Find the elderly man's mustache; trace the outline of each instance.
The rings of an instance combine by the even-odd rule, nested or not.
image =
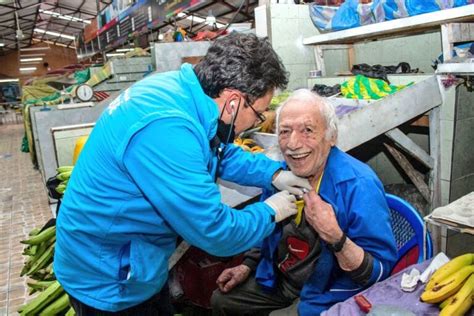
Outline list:
[[[297,150],[298,151],[288,150],[289,149],[285,150],[284,154],[286,155],[293,156],[304,156],[310,154],[310,151],[305,150],[307,151]]]

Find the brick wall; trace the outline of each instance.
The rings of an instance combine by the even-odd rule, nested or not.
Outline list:
[[[19,78],[23,81],[32,77],[36,77],[44,75],[49,70],[43,66],[44,61],[48,63],[51,70],[61,68],[67,65],[77,63],[76,53],[74,49],[51,45],[49,50],[21,51],[21,55],[40,54],[45,54],[45,56],[37,56],[43,58],[43,61],[37,64],[21,64],[21,67],[37,67],[36,71],[28,73],[20,73],[19,69],[20,67],[20,60],[18,51],[13,52],[4,56],[0,56],[0,78],[6,76],[14,78]],[[39,44],[35,45],[30,46],[35,47],[47,46],[43,44]],[[31,57],[22,57],[26,59]]]

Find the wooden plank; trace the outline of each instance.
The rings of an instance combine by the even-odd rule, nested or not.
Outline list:
[[[452,41],[455,42],[462,42],[469,41],[470,35],[470,31],[469,24],[467,23],[460,23],[462,24],[458,24],[459,28],[459,33],[457,32],[453,32],[453,36]]]
[[[452,25],[448,24],[444,24],[442,25],[441,26],[441,37],[442,43],[443,59],[444,63],[445,63],[450,60],[453,56],[452,55],[453,45],[451,40],[451,36],[452,32],[451,31]]]
[[[428,127],[429,127],[429,119],[428,115],[423,115],[414,121],[410,124],[411,126]]]
[[[351,44],[348,50],[348,63],[349,69],[350,71],[355,63],[355,52],[353,44],[352,46]]]
[[[347,114],[340,118],[338,126],[339,130],[338,145],[341,150],[347,151],[376,137],[414,118],[427,112],[431,109],[440,105],[442,101],[438,83],[436,77],[432,76],[383,99],[371,103]]]
[[[440,150],[440,107],[435,107],[437,108],[432,109],[429,116],[430,120],[429,142],[430,144],[430,155],[434,160],[434,165],[430,173],[430,181],[429,181],[431,193],[431,210],[441,205],[441,183],[440,160],[441,153]]]
[[[405,172],[410,179],[426,201],[430,202],[430,191],[428,186],[423,179],[423,175],[419,172],[412,166],[408,160],[402,153],[392,146],[386,143],[383,144]]]
[[[474,63],[466,62],[464,63],[444,63],[438,64],[438,67],[436,71],[437,74],[444,73],[468,74],[472,75],[473,72],[474,74]]]
[[[348,49],[353,45],[349,44],[335,44],[333,45],[326,45],[322,46],[322,49],[325,50],[346,50]]]
[[[168,271],[170,271],[182,257],[190,247],[190,246],[187,242],[183,241],[182,241],[175,250],[173,254],[170,257],[168,261]]]
[[[325,62],[324,64],[323,50],[321,46],[316,46],[314,47],[314,51],[316,66],[317,70],[321,70],[321,75],[324,76],[326,75]]]
[[[385,133],[385,135],[393,141],[400,147],[403,149],[410,155],[429,168],[432,169],[434,165],[434,159],[420,147],[415,143],[406,135],[397,128],[395,128]]]
[[[463,42],[474,41],[474,23],[460,23],[459,26],[459,32],[453,32],[453,39],[452,37],[453,42]]]
[[[404,32],[415,31],[422,31],[442,24],[456,21],[473,20],[474,12],[474,4],[470,5],[428,13],[415,16],[392,20],[363,26],[346,30],[317,35],[304,39],[303,43],[307,45],[315,45],[335,43],[353,43],[359,41],[363,41],[377,37],[377,38],[391,36],[400,35]]]

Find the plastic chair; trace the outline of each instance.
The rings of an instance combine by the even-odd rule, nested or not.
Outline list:
[[[422,217],[414,207],[406,201],[392,194],[386,194],[386,199],[390,209],[391,223],[397,245],[398,255],[398,260],[391,274],[393,274],[412,264],[419,263],[427,259],[430,259],[433,255],[432,239],[427,231],[426,244],[424,244],[423,231],[424,226]],[[425,248],[426,250],[426,258],[423,258]]]

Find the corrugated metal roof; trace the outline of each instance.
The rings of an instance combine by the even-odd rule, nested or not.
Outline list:
[[[4,44],[0,49],[0,54],[5,54],[11,51],[30,46],[32,43],[40,41],[71,47],[75,46],[74,40],[69,36],[77,36],[85,26],[83,22],[65,19],[58,16],[45,13],[45,11],[68,16],[85,20],[92,20],[97,14],[97,0],[0,0],[0,43]],[[212,0],[202,2],[197,6],[183,12],[187,14],[205,18],[210,14],[214,15],[219,23],[226,24],[235,16],[233,23],[253,20],[254,15],[253,11],[258,4],[258,0]],[[194,32],[210,28],[203,23],[197,23],[185,17],[180,17],[157,26],[164,30],[178,25]],[[100,0],[99,4],[101,10],[113,0]],[[239,7],[242,7],[239,13],[235,14]]]

